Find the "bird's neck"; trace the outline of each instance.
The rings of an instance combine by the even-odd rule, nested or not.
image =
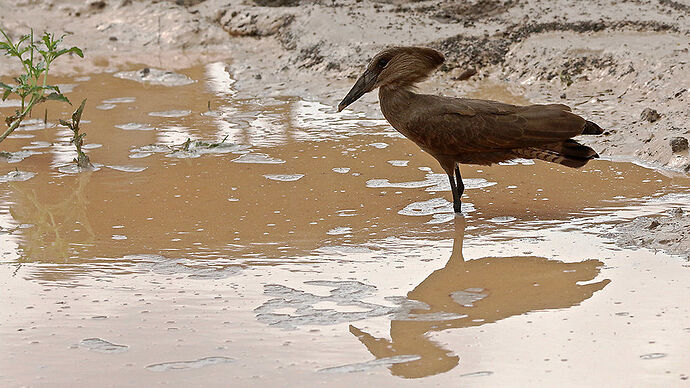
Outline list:
[[[405,124],[404,119],[415,95],[412,85],[386,85],[379,88],[379,101],[382,112],[387,121],[396,129],[404,134],[405,134]]]

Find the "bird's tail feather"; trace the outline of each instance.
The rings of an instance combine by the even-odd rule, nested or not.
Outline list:
[[[545,145],[538,148],[534,147],[515,149],[514,153],[521,157],[533,159],[537,159],[560,164],[569,167],[578,168],[584,166],[589,160],[600,157],[592,148],[583,145],[571,139],[564,141]]]

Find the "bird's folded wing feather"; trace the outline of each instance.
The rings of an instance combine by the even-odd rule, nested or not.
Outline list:
[[[417,101],[410,110],[407,125],[409,130],[424,147],[437,153],[452,154],[463,152],[487,152],[537,146],[561,141],[581,134],[586,120],[570,112],[570,108],[562,104],[518,106],[491,101],[451,98],[425,95],[425,99]]]

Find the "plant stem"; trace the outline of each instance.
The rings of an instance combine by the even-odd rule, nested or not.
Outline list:
[[[25,117],[30,111],[34,104],[30,103],[28,107],[23,111],[17,119],[15,119],[8,129],[1,135],[0,136],[0,142],[1,142],[8,136],[18,127]]]

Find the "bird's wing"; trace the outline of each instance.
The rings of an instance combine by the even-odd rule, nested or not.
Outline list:
[[[570,112],[570,108],[562,104],[518,106],[492,101],[451,98],[427,95],[418,100],[410,110],[407,126],[417,139],[413,139],[429,150],[439,154],[453,154],[469,152],[489,152],[536,146],[561,141],[581,134],[586,120]]]

